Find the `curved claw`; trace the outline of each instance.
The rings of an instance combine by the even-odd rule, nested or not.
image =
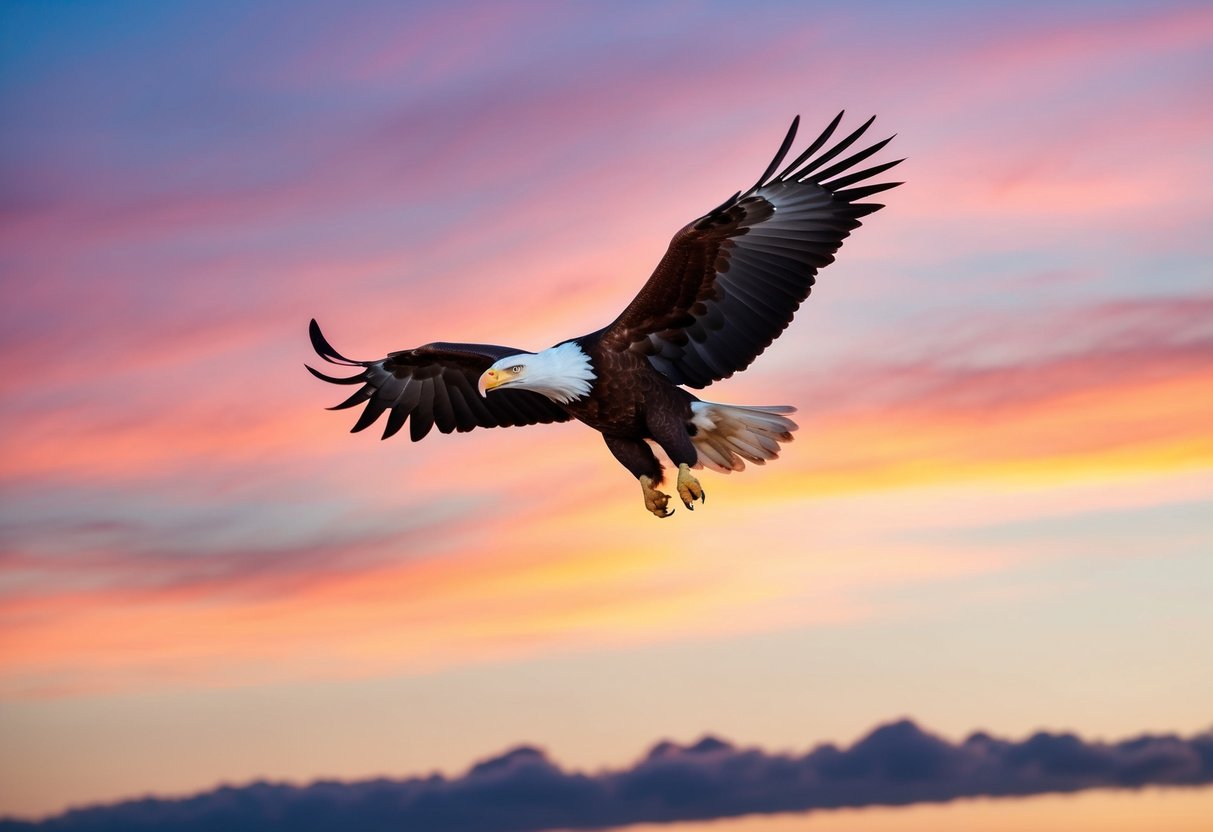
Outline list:
[[[689,465],[680,464],[677,483],[677,490],[682,501],[689,510],[694,510],[694,501],[706,502],[706,493],[698,481],[690,472]]]
[[[651,478],[642,476],[638,479],[641,485],[646,509],[660,519],[673,515],[673,510],[668,508],[669,496],[653,487],[653,482]]]

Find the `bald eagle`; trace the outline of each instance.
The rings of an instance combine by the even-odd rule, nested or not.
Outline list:
[[[396,434],[408,421],[411,440],[421,440],[436,426],[441,433],[578,420],[600,432],[613,456],[640,482],[646,509],[657,517],[670,517],[669,496],[659,490],[664,470],[646,439],[654,442],[677,467],[676,492],[689,510],[706,495],[690,469],[704,467],[725,473],[774,459],[797,426],[787,415],[796,411],[791,406],[743,406],[705,402],[683,388],[699,389],[743,370],[786,328],[816,279],[860,219],[884,206],[862,200],[902,183],[860,184],[898,164],[900,159],[857,170],[853,169],[888,144],[892,136],[835,162],[869,129],[874,117],[825,150],[843,116],[841,112],[797,158],[777,173],[794,142],[800,118],[796,116],[777,153],[753,187],[735,194],[676,233],[652,275],[622,313],[606,327],[535,353],[494,345],[436,342],[367,362],[348,359],[332,348],[313,319],[309,331],[314,350],[327,362],[357,369],[353,376],[334,377],[306,367],[314,376],[334,384],[359,387],[333,411],[366,404],[351,431],[362,431],[388,412],[383,438]]]

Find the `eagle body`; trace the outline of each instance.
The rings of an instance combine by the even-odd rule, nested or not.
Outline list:
[[[699,401],[696,397],[669,381],[642,356],[628,351],[617,351],[603,348],[600,332],[574,341],[588,356],[597,377],[589,395],[565,405],[571,416],[601,433],[613,454],[635,477],[648,476],[656,483],[662,478],[661,465],[644,440],[654,440],[674,464],[695,466],[699,458],[690,439],[698,430],[692,422],[692,402]]]
[[[602,349],[600,337],[596,333],[574,341],[589,357],[595,377],[590,395],[569,403],[566,407],[572,417],[605,434],[634,436],[645,431],[650,412],[659,415],[677,411],[689,419],[690,406],[693,396],[664,377],[640,354]]]
[[[678,469],[677,492],[689,510],[705,493],[690,469],[704,467],[726,473],[774,459],[797,426],[788,416],[792,406],[744,406],[705,402],[684,388],[702,388],[746,368],[785,329],[810,291],[818,270],[832,262],[837,249],[862,218],[884,206],[861,200],[902,183],[859,184],[901,162],[897,160],[858,170],[854,167],[886,146],[889,138],[835,161],[865,133],[873,118],[826,149],[842,117],[841,112],[795,160],[777,173],[794,140],[800,117],[795,118],[777,154],[754,186],[733,196],[677,233],[650,278],[618,317],[602,329],[534,353],[496,345],[439,342],[392,353],[377,361],[354,361],[335,351],[312,320],[309,333],[316,352],[327,362],[356,369],[354,376],[336,377],[306,368],[325,382],[358,387],[337,409],[364,406],[352,430],[361,432],[387,413],[383,439],[408,426],[412,441],[420,441],[435,427],[442,433],[577,420],[599,432],[614,457],[639,481],[647,510],[659,517],[670,516],[669,497],[658,490],[663,469],[650,444],[654,442]]]

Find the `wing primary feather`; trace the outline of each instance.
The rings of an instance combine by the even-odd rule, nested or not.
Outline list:
[[[836,194],[841,190],[852,184],[859,182],[883,172],[895,166],[905,159],[898,159],[840,177],[823,184]]]
[[[335,350],[323,335],[316,320],[312,319],[309,326],[309,334],[313,347],[317,353],[331,363],[344,364],[351,366],[363,366],[363,362],[358,362],[347,358]]]
[[[397,407],[393,407],[389,413],[381,439],[385,440],[396,434],[404,424],[408,417],[409,413],[405,408]]]
[[[410,420],[410,435],[411,441],[416,442],[421,440],[429,433],[433,426],[433,382],[431,378],[419,382],[419,400]]]
[[[351,430],[351,433],[357,433],[372,425],[387,408],[387,402],[379,398],[371,398],[368,402],[360,417]]]
[[[747,196],[755,192],[764,185],[782,162],[789,150],[795,138],[799,126],[800,116],[795,116],[787,133],[779,149],[766,169],[752,188],[745,192]]]
[[[411,413],[417,406],[420,401],[423,382],[411,377],[405,381],[405,385],[393,406],[396,409],[400,409],[407,413]]]
[[[441,433],[448,434],[456,429],[457,423],[454,411],[448,395],[446,380],[441,376],[433,378],[433,409],[435,424]]]
[[[823,131],[797,159],[787,166],[777,177],[780,181],[788,180],[795,169],[807,160],[828,141],[839,124],[845,112],[844,110],[839,113]]]
[[[901,182],[890,182],[843,190],[834,193],[836,197],[846,202],[853,204],[858,200],[896,187],[905,183]]]
[[[885,207],[883,203],[865,203],[857,204],[851,203],[849,209],[849,213],[856,218],[861,218],[873,213]]]
[[[501,422],[497,415],[486,405],[485,401],[479,394],[472,390],[470,384],[464,392],[464,400],[472,412],[478,424],[487,427],[495,427],[500,426]]]
[[[875,116],[872,116],[853,132],[829,150],[816,159],[810,162],[803,168],[795,172],[793,176],[802,182],[812,173],[844,151],[854,143],[868,128],[875,121]]]
[[[468,432],[477,427],[478,422],[471,408],[467,402],[463,387],[455,383],[448,384],[447,391],[456,420],[456,429],[460,432]]]
[[[320,372],[305,363],[305,367],[311,374],[320,379],[327,382],[340,385],[350,385],[364,382],[366,378],[364,373],[349,377],[334,377]]]
[[[856,153],[818,173],[816,177],[816,181],[823,183],[830,178],[845,171],[851,167],[868,158],[883,148],[894,137],[890,137],[876,143],[867,148]]]
[[[370,398],[374,389],[372,385],[368,384],[357,391],[344,401],[337,405],[325,409],[335,411],[351,408]]]

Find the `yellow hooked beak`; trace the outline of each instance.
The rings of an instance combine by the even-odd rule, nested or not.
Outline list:
[[[486,397],[488,391],[497,387],[506,380],[506,374],[501,371],[494,369],[489,369],[480,376],[478,383],[478,391],[482,397]]]

